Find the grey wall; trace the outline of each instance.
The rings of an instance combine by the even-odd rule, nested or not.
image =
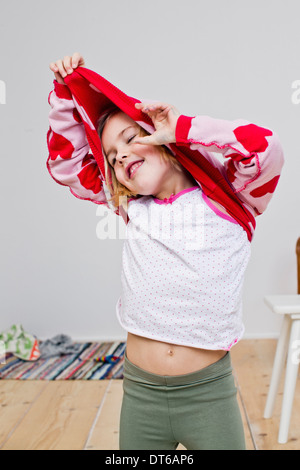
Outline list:
[[[51,179],[46,168],[47,151],[46,140],[49,107],[47,100],[53,78],[48,66],[50,62],[76,51],[81,52],[86,60],[86,67],[93,69],[132,96],[158,99],[172,103],[185,115],[205,114],[224,119],[243,118],[272,129],[280,136],[285,152],[286,162],[280,183],[266,213],[258,218],[252,256],[246,277],[244,296],[244,315],[247,337],[267,337],[277,335],[281,322],[263,304],[264,294],[296,292],[295,242],[299,235],[300,105],[292,102],[292,83],[300,78],[299,59],[300,31],[299,25],[300,5],[296,0],[226,0],[152,0],[148,2],[137,0],[86,0],[54,0],[50,2],[34,0],[0,0],[0,80],[6,84],[6,102],[0,101],[0,210],[1,216],[0,331],[17,322],[22,323],[25,329],[43,338],[62,332],[79,339],[123,338],[125,334],[116,320],[115,305],[119,295],[122,240],[99,240],[96,230],[100,218],[95,204],[77,199]]]

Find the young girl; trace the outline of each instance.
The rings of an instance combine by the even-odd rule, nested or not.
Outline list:
[[[222,121],[203,116],[189,117],[181,115],[174,106],[159,102],[134,102],[135,109],[146,117],[133,119],[134,110],[125,112],[115,103],[126,99],[109,84],[103,85],[110,97],[97,123],[97,136],[100,140],[105,170],[101,170],[102,159],[89,153],[95,142],[95,127],[86,111],[94,100],[80,102],[69,90],[80,90],[78,73],[90,80],[89,89],[95,90],[94,99],[104,99],[104,92],[95,86],[102,78],[83,68],[84,59],[77,53],[49,65],[56,78],[49,100],[51,106],[48,138],[49,156],[47,164],[52,177],[60,183],[69,186],[75,196],[98,203],[108,203],[127,213],[127,234],[123,250],[122,293],[116,311],[121,324],[128,331],[124,370],[124,391],[120,424],[120,449],[175,449],[180,443],[188,449],[245,449],[243,426],[237,401],[229,350],[242,337],[244,329],[241,316],[243,278],[250,254],[250,244],[255,222],[254,217],[264,211],[276,187],[283,162],[282,147],[273,132],[244,121]],[[209,164],[218,171],[220,186],[230,187],[234,198],[238,193],[239,206],[250,222],[242,224],[232,202],[221,205],[218,185],[213,183],[209,197],[205,182],[201,185],[195,176],[200,166],[193,154],[201,155],[201,165]],[[215,151],[225,156],[225,164],[215,157]],[[190,160],[183,158],[180,147],[190,154]]]

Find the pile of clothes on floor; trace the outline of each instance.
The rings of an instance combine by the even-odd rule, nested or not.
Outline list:
[[[57,335],[50,339],[41,342],[33,335],[25,331],[22,325],[16,324],[0,334],[0,359],[8,353],[12,353],[16,357],[25,361],[35,361],[39,359],[45,359],[51,357],[67,354],[72,354],[78,352],[80,348],[80,344],[74,344],[69,336],[61,334]]]

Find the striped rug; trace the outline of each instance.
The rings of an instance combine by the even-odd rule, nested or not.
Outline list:
[[[119,379],[123,379],[123,369],[124,355],[126,344],[125,342],[112,342],[98,343],[95,342],[91,343],[79,343],[83,346],[76,354],[64,355],[57,357],[53,357],[46,359],[40,359],[34,362],[26,362],[17,358],[11,354],[7,354],[0,362],[0,380],[68,380],[90,380]],[[105,357],[114,356],[113,361],[106,361]]]

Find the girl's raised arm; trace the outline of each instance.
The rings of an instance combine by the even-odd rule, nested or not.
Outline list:
[[[50,92],[48,101],[51,107],[49,115],[49,123],[50,125],[47,136],[47,140],[49,155],[47,162],[47,167],[50,174],[56,182],[69,187],[73,195],[81,199],[88,200],[99,204],[106,203],[106,199],[102,185],[99,168],[93,156],[90,151],[84,127],[68,87],[64,83],[63,78],[75,68],[80,65],[85,64],[82,58],[77,52],[71,57],[66,56],[63,61],[59,61],[50,64],[50,69],[55,73],[54,90]]]
[[[202,116],[190,117],[182,115],[178,118],[175,132],[177,145],[187,145],[192,149],[198,151],[220,169],[235,191],[240,199],[252,209],[254,215],[259,215],[265,210],[272,196],[278,182],[284,161],[282,146],[276,134],[272,131],[243,120],[228,121]],[[221,163],[214,153],[221,153],[226,160]]]

